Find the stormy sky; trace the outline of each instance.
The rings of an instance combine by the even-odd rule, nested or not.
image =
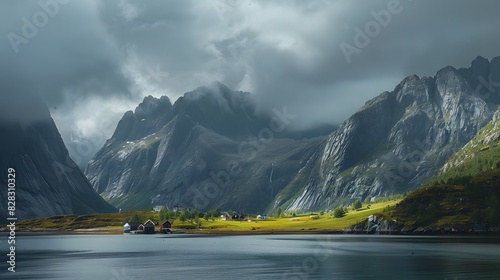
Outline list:
[[[32,92],[40,95],[47,105],[75,161],[81,165],[93,155],[111,135],[124,112],[136,107],[143,97],[167,95],[173,101],[186,92],[215,81],[220,81],[233,89],[253,92],[262,110],[286,107],[298,116],[294,121],[297,128],[323,123],[339,124],[370,98],[392,88],[407,75],[432,76],[443,66],[467,67],[477,55],[490,59],[500,54],[500,39],[498,35],[500,2],[493,0],[477,1],[455,0],[400,0],[285,1],[227,0],[200,1],[196,0],[161,1],[103,0],[61,0],[15,1],[0,1],[0,34],[0,79],[2,92]]]

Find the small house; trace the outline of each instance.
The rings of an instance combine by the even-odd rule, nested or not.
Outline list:
[[[127,223],[125,223],[124,227],[123,225],[124,233],[130,233],[131,229],[130,225]]]
[[[164,233],[171,233],[171,229],[172,225],[170,221],[167,220],[165,221],[161,224],[161,232]]]
[[[257,219],[260,220],[266,220],[269,218],[265,215],[257,215]]]
[[[124,225],[124,233],[131,233],[129,232],[134,231],[138,230],[139,225],[141,225],[141,223],[137,222],[126,222]]]
[[[245,217],[244,215],[237,213],[239,212],[233,211],[231,215],[231,219],[235,220],[244,219]]]
[[[221,214],[221,218],[224,220],[230,220],[232,219],[232,215],[227,212],[222,212]]]
[[[242,219],[246,218],[244,216],[239,214],[235,212],[233,212],[233,214],[231,218],[231,219],[236,220]]]
[[[155,229],[156,223],[150,219],[144,223],[143,226],[144,230],[143,228],[144,233],[155,233]]]

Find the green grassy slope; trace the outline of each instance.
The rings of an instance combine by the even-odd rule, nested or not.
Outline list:
[[[449,181],[462,181],[457,183],[435,184],[421,187],[416,190],[398,204],[390,211],[389,218],[398,222],[408,227],[422,227],[456,225],[462,225],[473,226],[478,224],[482,224],[488,226],[496,226],[500,225],[500,169],[497,169],[467,178],[463,177],[459,180],[455,178]]]

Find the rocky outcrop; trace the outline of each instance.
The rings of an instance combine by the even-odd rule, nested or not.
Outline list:
[[[278,197],[275,203],[289,210],[302,209],[320,209],[331,208],[339,204],[345,204],[355,199],[361,199],[402,192],[414,189],[436,173],[449,157],[475,136],[482,127],[490,121],[496,109],[500,92],[492,91],[481,84],[490,77],[495,80],[499,75],[500,59],[496,58],[491,63],[483,58],[477,58],[470,68],[458,70],[452,67],[443,68],[433,77],[420,78],[414,75],[406,78],[390,92],[385,92],[371,100],[330,135],[320,156],[311,163],[309,169],[303,172],[308,175],[300,175],[303,187],[292,195]]]
[[[428,235],[451,234],[498,234],[500,231],[500,227],[491,226],[486,223],[445,225],[439,226],[434,225],[423,227],[414,226],[410,227],[406,227],[395,220],[388,220],[387,218],[380,216],[371,216],[361,222],[349,227],[343,229],[341,233],[348,234],[379,234],[383,235],[387,234],[400,235],[405,235],[409,234],[414,235]]]
[[[85,176],[71,159],[60,135],[46,107],[38,96],[22,93],[2,94],[0,98],[0,130],[2,134],[0,141],[0,182],[1,188],[0,199],[3,203],[0,212],[3,222],[7,214],[7,173],[9,168],[13,168],[15,172],[15,216],[20,219],[50,216],[65,214],[80,214],[98,212],[113,212],[117,210],[104,201],[92,188]]]
[[[390,221],[380,216],[370,215],[369,217],[361,222],[349,227],[343,229],[342,232],[348,234],[405,234],[413,232],[415,228],[406,228],[402,225],[395,221]]]

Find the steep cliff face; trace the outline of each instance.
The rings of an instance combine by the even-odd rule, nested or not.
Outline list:
[[[296,209],[315,209],[329,207],[356,199],[361,199],[411,190],[436,173],[448,158],[470,140],[490,120],[497,106],[500,93],[491,89],[496,85],[490,81],[500,81],[499,71],[500,59],[496,58],[491,63],[479,57],[472,64],[470,68],[457,70],[452,67],[447,67],[439,71],[435,77],[420,78],[416,76],[406,77],[392,92],[385,92],[368,102],[357,112],[342,124],[339,129],[330,135],[320,157],[313,159],[308,169],[299,174],[300,180],[291,181],[303,186],[287,186],[298,191],[294,193],[277,197],[275,204],[291,210]]]
[[[47,108],[37,96],[21,93],[19,94],[2,94],[0,99],[0,130],[2,134],[0,141],[0,172],[1,176],[0,185],[4,191],[0,192],[0,200],[3,201],[0,213],[3,219],[7,214],[7,176],[8,168],[14,168],[16,172],[16,217],[20,219],[68,214],[72,213],[77,214],[97,212],[112,212],[117,210],[108,204],[94,191],[86,178],[69,156],[68,152]]]
[[[440,169],[439,176],[432,181],[434,182],[446,182],[450,179],[455,179],[467,176],[472,176],[493,170],[500,167],[500,110],[497,110],[493,116],[492,121],[482,128],[477,135],[455,154],[449,158],[444,166]]]
[[[284,137],[291,134],[286,131],[286,111],[274,116],[262,116],[255,114],[255,107],[248,93],[235,92],[217,83],[207,87],[202,87],[186,94],[173,105],[166,97],[159,99],[148,97],[134,111],[127,112],[119,123],[113,136],[90,162],[85,172],[95,190],[117,207],[125,209],[149,207],[156,204],[173,206],[178,204],[199,209],[210,209],[221,208],[254,212],[262,211],[272,202],[277,192],[281,191],[314,153],[322,148],[324,137],[299,140]]]

